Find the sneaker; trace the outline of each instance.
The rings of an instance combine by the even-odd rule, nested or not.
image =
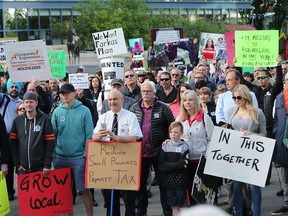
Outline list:
[[[281,208],[275,211],[271,212],[271,215],[283,215],[287,213],[288,213],[288,206],[282,206]]]
[[[275,194],[278,196],[283,196],[284,191],[283,190],[283,189],[279,191]]]
[[[9,194],[8,197],[9,201],[11,201],[15,199],[15,198],[14,194]]]

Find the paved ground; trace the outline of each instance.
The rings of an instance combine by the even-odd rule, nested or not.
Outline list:
[[[280,188],[279,178],[275,168],[274,167],[270,186],[269,184],[266,188],[262,188],[262,216],[269,216],[270,212],[278,208],[282,205],[283,201],[283,197],[276,197],[276,193]],[[152,187],[152,198],[149,199],[149,203],[148,216],[161,216],[162,214],[161,208],[159,200],[159,192],[158,187],[154,186],[156,187]],[[95,196],[98,203],[99,203],[99,207],[94,207],[94,215],[101,216],[106,216],[105,209],[103,206],[103,201],[100,190],[95,190],[95,191]],[[77,203],[74,207],[74,215],[79,216],[86,215],[84,207],[81,196],[77,196]],[[11,213],[7,216],[19,216],[18,209],[18,200],[16,196],[16,200],[10,202],[11,208]],[[219,201],[219,206],[224,209],[228,206],[223,203],[226,197],[226,188],[227,187],[223,186],[221,192],[222,196]],[[122,215],[124,215],[124,206],[122,202],[121,209]]]

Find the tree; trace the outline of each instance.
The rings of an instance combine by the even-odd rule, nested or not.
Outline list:
[[[252,4],[252,7],[254,7],[254,17],[253,17],[255,25],[255,28],[259,30],[263,30],[264,28],[263,22],[265,18],[265,15],[270,7],[273,6],[274,2],[274,0],[254,0]]]
[[[273,6],[273,10],[275,13],[273,17],[273,21],[274,22],[270,23],[270,29],[275,29],[279,30],[279,34],[280,33],[283,23],[287,15],[288,5],[288,1],[286,0],[275,0],[275,2]]]

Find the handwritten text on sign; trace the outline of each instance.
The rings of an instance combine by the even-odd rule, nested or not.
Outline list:
[[[133,190],[138,190],[140,185],[140,178],[141,156],[141,143],[126,143],[104,142],[95,142],[89,141],[87,147],[86,174],[86,188],[118,189]]]
[[[252,134],[243,137],[243,132],[217,127],[214,127],[210,146],[207,152],[207,160],[204,173],[207,174],[222,177],[247,183],[264,187],[275,143],[275,140]]]
[[[48,51],[48,57],[51,69],[51,76],[55,78],[61,78],[65,77],[66,73],[66,52],[64,51]]]
[[[0,170],[0,214],[1,216],[3,215],[7,215],[10,211],[10,205],[9,203],[7,190],[6,183],[6,179],[2,176],[2,172]]]
[[[73,85],[76,89],[78,88],[87,89],[89,88],[88,81],[88,73],[79,73],[75,74],[69,74],[69,83]]]
[[[118,29],[113,29],[101,32],[93,33],[92,36],[94,41],[95,49],[98,58],[102,58],[109,57],[122,54],[126,54],[127,53],[127,49],[124,35],[123,30],[122,28],[116,28]]]
[[[65,168],[51,171],[48,177],[44,179],[43,172],[37,172],[18,176],[18,185],[19,203],[20,215],[35,215],[48,216],[68,213],[72,213],[72,203],[71,180],[70,168]]]
[[[0,38],[0,63],[6,63],[6,58],[5,49],[4,45],[7,43],[14,43],[18,41],[18,38]]]
[[[266,67],[273,66],[277,65],[276,59],[278,55],[279,49],[278,34],[278,30],[260,30],[256,31],[235,31],[235,38],[236,60],[236,66],[259,67]]]

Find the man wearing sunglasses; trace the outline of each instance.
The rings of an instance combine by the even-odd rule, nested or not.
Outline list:
[[[174,67],[172,67],[169,71],[169,72],[171,75],[171,82],[172,86],[173,86],[178,89],[179,85],[184,82],[180,81],[181,75],[180,70],[178,68]]]
[[[177,94],[177,89],[173,86],[171,84],[171,76],[169,72],[162,72],[160,76],[160,86],[161,86],[159,90],[156,95],[159,100],[165,103],[169,104],[173,102],[176,98]]]
[[[131,69],[129,69],[124,72],[125,87],[124,92],[123,94],[128,97],[130,97],[137,101],[141,99],[141,92],[140,88],[137,84],[137,78],[135,72]]]

